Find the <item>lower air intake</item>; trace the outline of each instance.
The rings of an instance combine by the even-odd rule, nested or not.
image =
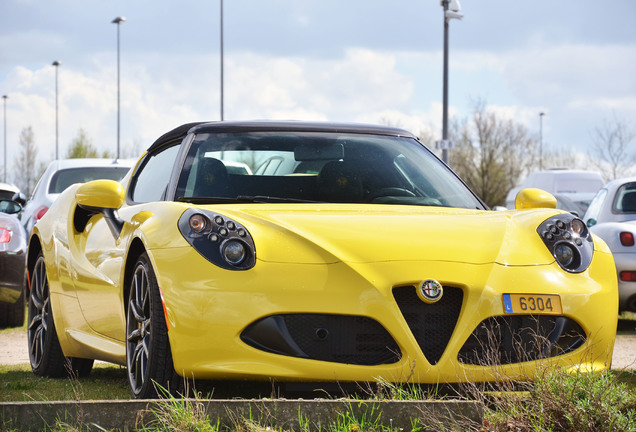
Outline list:
[[[245,329],[241,335],[241,340],[251,346],[269,352],[296,357],[340,363],[360,365],[375,365],[397,363],[402,356],[398,345],[383,326],[371,318],[356,316],[320,314],[286,314],[266,317],[253,323]]]
[[[585,332],[575,321],[562,316],[544,315],[511,315],[505,316],[491,317],[481,322],[473,332],[460,351],[458,357],[459,361],[466,364],[487,366],[508,364],[525,362],[557,356],[570,352],[581,346],[586,341]]]

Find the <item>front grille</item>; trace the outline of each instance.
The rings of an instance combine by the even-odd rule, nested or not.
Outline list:
[[[460,351],[458,357],[459,361],[466,364],[489,366],[524,362],[557,356],[570,352],[582,345],[586,339],[584,330],[574,321],[563,316],[545,315],[510,315],[493,317],[483,320],[472,333]]]
[[[401,357],[400,348],[385,328],[376,321],[368,317],[322,314],[287,314],[266,317],[248,326],[240,337],[245,343],[262,350],[290,356],[347,364],[368,365],[388,364],[398,362]]]
[[[393,294],[398,306],[422,352],[431,365],[436,365],[443,354],[455,328],[462,307],[463,291],[455,287],[443,287],[443,297],[435,303],[427,304],[418,298],[415,286],[394,287]]]

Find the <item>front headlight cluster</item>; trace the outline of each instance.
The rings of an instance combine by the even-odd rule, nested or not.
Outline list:
[[[180,232],[184,237],[198,252],[215,265],[229,270],[246,270],[251,268],[255,265],[256,252],[252,237],[244,226],[222,215],[199,209],[187,209],[180,218],[178,224]]]
[[[584,222],[573,215],[568,213],[554,216],[546,220],[538,227],[537,231],[561,268],[568,272],[575,273],[579,273],[585,271],[590,264],[593,256],[593,241],[591,235]]]

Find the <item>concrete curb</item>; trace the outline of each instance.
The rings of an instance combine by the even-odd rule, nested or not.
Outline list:
[[[156,419],[152,412],[168,405],[179,404],[198,405],[206,410],[213,424],[218,421],[222,429],[229,429],[242,419],[249,419],[264,427],[281,428],[287,430],[325,430],[327,426],[341,419],[351,417],[369,422],[379,417],[380,424],[410,431],[416,426],[458,426],[470,424],[474,427],[483,424],[484,406],[480,402],[451,400],[443,401],[385,401],[331,400],[289,400],[283,399],[219,400],[173,399],[169,400],[81,401],[19,402],[0,403],[0,426],[1,430],[38,431],[54,426],[58,420],[76,427],[82,425],[91,430],[131,431],[151,424]]]

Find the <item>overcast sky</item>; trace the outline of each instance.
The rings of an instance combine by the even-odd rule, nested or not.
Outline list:
[[[154,139],[175,126],[192,121],[220,119],[220,0],[0,0],[0,95],[7,95],[7,135],[9,172],[17,154],[20,131],[31,125],[42,162],[53,159],[55,152],[55,68],[50,63],[59,60],[59,152],[62,157],[82,127],[98,148],[116,150],[117,112],[117,25],[110,23],[117,15],[127,18],[121,26],[121,151],[135,147],[144,150]],[[225,120],[286,119],[368,122],[390,122],[417,133],[428,131],[441,138],[443,49],[443,10],[438,0],[224,0]],[[524,124],[535,137],[539,136],[539,113],[543,111],[543,148],[588,151],[594,127],[615,117],[636,127],[636,0],[565,0],[462,0],[463,20],[450,21],[450,116],[468,118],[477,99]]]

